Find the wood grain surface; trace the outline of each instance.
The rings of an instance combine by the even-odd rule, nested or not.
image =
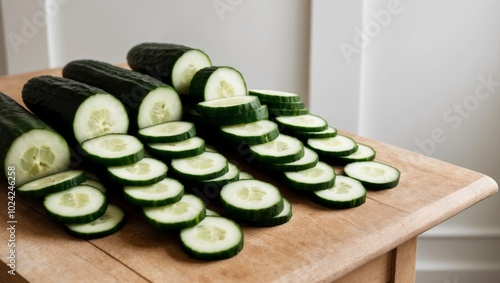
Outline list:
[[[122,207],[127,213],[127,222],[123,229],[111,236],[89,241],[77,239],[67,235],[60,226],[44,215],[40,199],[30,199],[16,198],[16,257],[16,272],[21,276],[18,282],[123,282],[323,282],[334,281],[375,259],[390,264],[391,258],[380,257],[408,241],[413,241],[416,236],[498,191],[497,183],[489,177],[482,174],[390,145],[340,131],[360,142],[372,146],[377,152],[376,160],[393,165],[401,171],[400,184],[394,189],[368,192],[366,203],[357,208],[342,210],[327,209],[311,201],[307,195],[293,191],[264,173],[240,164],[257,178],[276,184],[293,206],[293,216],[289,223],[274,228],[258,228],[242,225],[244,233],[244,247],[241,253],[235,257],[227,260],[208,262],[191,259],[181,249],[177,233],[157,230],[146,223],[139,209],[114,196],[111,201]],[[37,72],[0,78],[0,90],[21,102],[20,94],[23,84],[31,77],[43,74],[60,75],[60,70],[46,70]],[[6,190],[2,190],[0,204],[4,220],[0,219],[0,248],[2,260],[6,264],[8,251],[7,197]],[[15,279],[2,268],[0,276],[0,281]],[[209,207],[215,203],[214,199],[207,197]],[[407,262],[403,255],[394,259]],[[338,167],[336,172],[341,173],[342,168]]]

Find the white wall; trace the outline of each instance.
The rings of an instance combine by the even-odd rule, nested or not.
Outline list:
[[[323,114],[341,128],[346,128],[365,136],[412,150],[487,174],[500,181],[500,151],[498,147],[500,140],[500,46],[500,2],[492,0],[464,1],[398,0],[337,1],[314,0],[313,4],[312,25],[312,49],[311,78],[311,110]],[[419,237],[417,257],[417,282],[498,282],[500,274],[500,196],[497,194],[431,230]],[[364,8],[354,12],[351,8],[359,4]],[[487,89],[482,81],[495,81]],[[338,21],[352,17],[353,21]],[[330,105],[320,101],[329,101]],[[362,23],[357,22],[361,16]]]
[[[126,52],[134,45],[144,41],[156,41],[176,43],[202,49],[210,56],[214,65],[227,65],[237,68],[244,76],[250,88],[269,88],[284,89],[301,93],[307,99],[308,81],[309,25],[310,4],[305,1],[295,0],[263,1],[227,0],[201,1],[191,0],[147,1],[119,0],[89,0],[85,1],[63,0],[47,0],[47,26],[40,27],[40,31],[46,27],[47,35],[39,34],[29,41],[42,41],[45,38],[49,47],[44,57],[48,61],[45,67],[59,67],[74,59],[89,58],[115,63],[126,62]],[[32,19],[34,14],[42,10],[35,0],[31,5],[31,10],[20,7],[12,1],[2,0],[8,15],[6,31],[17,31],[21,34],[19,18]],[[11,60],[10,73],[32,69],[40,69],[39,65],[29,63],[14,55],[12,46],[7,46]],[[26,45],[20,45],[20,55],[29,56],[31,51]],[[38,42],[35,45],[45,45]]]

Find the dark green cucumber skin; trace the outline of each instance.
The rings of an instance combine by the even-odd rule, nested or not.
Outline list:
[[[325,207],[336,209],[344,209],[353,208],[361,205],[365,203],[366,201],[366,193],[363,197],[355,199],[348,201],[337,201],[327,200],[316,195],[317,194],[311,193],[311,197],[313,201]]]
[[[244,241],[243,237],[242,237],[240,242],[229,250],[211,253],[205,253],[197,251],[191,248],[181,241],[181,248],[191,257],[199,260],[210,261],[227,259],[235,256],[242,250],[244,245]]]
[[[46,122],[73,143],[75,139],[73,131],[73,123],[75,116],[77,110],[83,102],[91,96],[100,93],[106,93],[104,90],[75,81],[70,79],[53,76],[39,76],[31,79],[24,85],[22,92],[22,98],[27,108],[37,116]]]
[[[164,43],[141,43],[131,48],[127,54],[127,60],[128,64],[132,70],[148,75],[173,87],[173,85],[171,77],[173,68],[178,59],[186,52],[194,48],[176,44]]]
[[[267,219],[271,218],[279,214],[284,208],[284,204],[283,200],[267,208],[251,210],[246,210],[239,207],[234,206],[226,201],[225,199],[221,197],[220,202],[225,211],[230,215],[231,215],[236,219],[251,221],[263,221]]]
[[[119,223],[111,229],[109,230],[93,233],[80,233],[76,231],[69,229],[67,226],[63,225],[63,229],[70,235],[76,238],[88,240],[102,238],[113,234],[119,231],[124,225],[126,221],[126,217],[124,217]]]
[[[38,197],[43,197],[49,194],[58,192],[71,188],[71,187],[79,185],[87,180],[85,173],[82,170],[82,173],[78,176],[71,180],[66,181],[64,184],[60,183],[62,184],[51,185],[43,189],[34,191],[27,191],[17,190],[18,194],[22,197],[29,197],[33,198]]]
[[[4,93],[0,92],[0,157],[2,172],[5,172],[4,163],[7,153],[14,140],[25,133],[35,129],[42,129],[55,132],[55,130],[42,120],[28,111],[16,101]]]
[[[139,107],[143,100],[151,91],[160,87],[168,87],[167,85],[158,80],[146,75],[109,64],[109,63],[93,60],[77,60],[69,63],[64,67],[62,73],[64,78],[72,79],[104,90],[117,98],[125,105],[131,122],[132,132],[137,131],[137,117]]]

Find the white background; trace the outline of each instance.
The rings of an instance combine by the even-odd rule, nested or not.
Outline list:
[[[500,126],[500,1],[490,0],[463,1],[441,0],[366,0],[343,1],[257,0],[164,1],[74,0],[19,1],[1,0],[1,25],[0,72],[12,74],[45,68],[62,66],[72,59],[90,58],[116,63],[125,61],[126,52],[134,45],[143,41],[165,41],[200,48],[210,55],[214,64],[233,66],[242,72],[250,88],[271,88],[299,92],[307,102],[312,112],[326,117],[333,126],[415,151],[487,174],[500,181]],[[418,237],[417,282],[498,282],[500,274],[500,199],[498,194]],[[498,83],[488,90],[480,81],[489,79]],[[13,40],[14,33],[25,40]]]

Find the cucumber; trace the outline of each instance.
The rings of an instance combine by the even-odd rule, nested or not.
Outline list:
[[[78,185],[63,191],[50,194],[45,197],[43,202],[44,208],[48,216],[55,220],[65,224],[78,224],[91,222],[99,218],[105,213],[108,204],[107,199],[103,193],[94,187],[86,185]]]
[[[215,125],[220,126],[235,125],[256,122],[256,121],[265,120],[269,117],[268,109],[266,105],[262,105],[261,107],[254,109],[244,113],[232,116],[224,117],[206,117],[199,114],[195,109],[190,112],[191,116],[195,122],[208,125]]]
[[[103,215],[97,219],[89,223],[77,224],[68,224],[64,225],[66,232],[71,235],[78,238],[83,239],[93,239],[105,237],[113,234],[120,230],[123,226],[125,222],[125,212],[121,208],[116,205],[112,204],[108,204],[107,208]]]
[[[326,156],[331,156],[335,157],[342,156],[346,156],[354,153],[357,149],[358,145],[353,139],[343,135],[339,134],[332,138],[320,138],[308,139],[306,142],[307,145],[321,155]]]
[[[247,222],[251,225],[261,227],[271,227],[281,225],[286,223],[292,218],[293,214],[292,209],[292,205],[287,199],[283,198],[283,204],[284,202],[283,210],[277,215],[271,218],[258,221],[253,221]]]
[[[156,207],[146,207],[142,209],[148,223],[159,229],[168,230],[178,230],[193,226],[197,224],[205,218],[205,203],[199,198],[191,194],[184,194],[182,198],[177,202],[168,205]]]
[[[210,117],[225,117],[243,114],[249,111],[259,108],[261,105],[258,97],[254,96],[244,95],[246,96],[235,96],[220,98],[199,102],[196,106],[197,112],[203,116]]]
[[[205,215],[206,217],[210,216],[215,217],[220,217],[221,215],[217,212],[213,210],[207,208],[206,211]]]
[[[347,164],[344,168],[344,171],[346,175],[352,178],[359,180],[367,190],[375,190],[390,189],[395,187],[398,185],[400,177],[400,171],[392,166],[380,162],[374,161],[360,161]]]
[[[17,187],[16,191],[20,196],[25,197],[38,197],[48,195],[48,194],[65,190],[82,183],[86,180],[86,176],[84,171],[78,170],[69,170],[50,175],[28,182],[21,186]]]
[[[359,206],[366,202],[366,190],[364,186],[359,181],[352,178],[346,176],[338,175],[335,180],[335,183],[332,187],[322,190],[313,191],[311,196],[314,201],[322,205],[327,207],[340,209],[347,208],[351,208]]]
[[[100,181],[92,179],[89,179],[87,175],[87,179],[83,182],[80,184],[84,185],[88,185],[96,188],[101,191],[101,192],[105,194],[107,193],[107,189],[106,188]]]
[[[205,151],[205,141],[197,136],[182,141],[167,143],[151,143],[147,144],[147,148],[150,153],[159,158],[164,159],[171,159],[192,157],[200,154]]]
[[[287,109],[273,108],[269,108],[269,111],[270,115],[275,116],[300,116],[309,114],[309,110],[307,108],[295,109]]]
[[[173,159],[171,162],[172,173],[180,179],[190,181],[199,181],[208,180],[222,176],[229,171],[228,162],[225,156],[219,153],[205,151],[205,152],[199,155],[185,158]]]
[[[249,91],[249,95],[253,95],[258,96],[260,100],[268,102],[278,102],[276,103],[285,102],[300,102],[300,95],[299,95],[295,93],[275,90],[254,89],[250,89]]]
[[[243,96],[248,94],[246,83],[241,73],[232,67],[224,66],[212,66],[203,68],[197,71],[193,77],[190,86],[190,93],[198,102],[226,97]]]
[[[127,54],[127,61],[131,69],[151,76],[173,87],[179,94],[184,95],[189,94],[189,88],[192,78],[197,71],[201,69],[212,65],[209,56],[200,50],[176,44],[164,43],[150,43],[149,42],[139,44],[131,48]]]
[[[238,254],[243,248],[244,237],[241,228],[237,223],[230,219],[222,217],[207,217],[195,226],[183,229],[180,232],[180,237],[182,249],[193,258],[203,260],[218,260],[230,258]]]
[[[221,189],[220,194],[221,205],[227,213],[238,219],[253,221],[259,221],[271,218],[279,214],[283,209],[284,205],[281,193],[277,187],[269,183],[254,179],[247,180],[240,180],[227,184]]]
[[[146,186],[124,186],[124,198],[131,203],[143,207],[155,207],[162,206],[174,203],[180,200],[184,193],[184,185],[177,180],[170,178],[165,178],[157,183]]]
[[[86,140],[103,135],[111,133],[127,133],[129,125],[129,121],[125,107],[118,99],[101,89],[77,82],[70,79],[51,76],[40,76],[30,79],[24,86],[22,92],[22,97],[25,104],[29,110],[52,126],[66,138],[74,138],[79,144]]]
[[[338,131],[334,128],[330,126],[326,129],[326,130],[314,132],[313,132],[291,131],[289,134],[303,140],[306,140],[312,138],[331,138],[336,136]]]
[[[136,137],[125,134],[108,134],[84,141],[81,146],[86,158],[96,163],[108,166],[116,166],[127,165],[138,162],[140,160],[145,156],[144,146]]]
[[[90,60],[78,60],[68,63],[63,69],[63,76],[72,79],[103,89],[118,98],[127,107],[131,122],[132,130],[135,131],[142,128],[170,121],[176,121],[181,119],[182,115],[182,105],[178,94],[173,88],[149,76],[100,61]]]
[[[287,185],[297,190],[315,191],[329,188],[334,185],[335,180],[336,176],[334,169],[329,165],[321,161],[318,161],[315,167],[308,169],[300,171],[292,172],[284,172],[284,180]]]
[[[375,150],[371,147],[367,145],[359,143],[357,143],[357,150],[353,153],[349,155],[345,156],[338,156],[337,159],[338,160],[345,164],[358,161],[371,161],[375,159],[376,154]]]
[[[259,99],[262,104],[266,104],[269,108],[278,109],[285,109],[289,110],[300,109],[305,109],[305,103],[301,101],[293,102],[289,102],[271,101],[263,99]]]
[[[288,116],[279,116],[275,118],[277,123],[281,126],[283,126],[286,130],[308,132],[316,132],[326,130],[328,127],[328,123],[322,118],[318,116],[310,114],[304,114],[306,115]]]
[[[279,134],[279,130],[277,124],[271,121],[267,120],[262,120],[254,122],[236,125],[220,126],[222,136],[231,141],[245,143],[251,145],[266,143],[272,141],[277,138]]]
[[[250,146],[249,149],[253,156],[256,160],[271,163],[282,163],[293,162],[298,160],[304,156],[304,147],[301,141],[293,137],[284,134],[280,134],[277,138],[269,142]]]
[[[2,173],[7,178],[15,171],[15,178],[16,186],[21,186],[28,182],[59,172],[69,169],[71,155],[68,144],[62,136],[47,124],[35,116],[10,97],[0,92],[0,158]]]
[[[129,165],[119,166],[110,166],[107,168],[110,178],[117,183],[124,185],[139,186],[145,186],[154,184],[165,178],[168,168],[166,164],[156,159],[148,157],[146,157],[135,163]]]
[[[200,181],[199,185],[206,186],[211,186],[216,187],[220,189],[221,188],[225,185],[231,182],[238,180],[239,178],[240,171],[237,166],[231,163],[228,163],[228,172],[225,174],[219,177],[212,179]]]
[[[245,180],[254,179],[254,176],[251,174],[247,172],[243,171],[240,170],[239,175],[238,181],[239,180]]]
[[[195,136],[196,134],[196,130],[194,124],[190,122],[184,121],[170,121],[172,122],[167,122],[140,129],[138,132],[138,138],[145,143],[162,143],[177,142],[182,141]]]
[[[315,167],[319,159],[318,154],[314,151],[304,146],[304,156],[298,160],[293,162],[285,163],[264,163],[263,165],[274,170],[281,171],[293,172],[300,171],[308,169]]]

